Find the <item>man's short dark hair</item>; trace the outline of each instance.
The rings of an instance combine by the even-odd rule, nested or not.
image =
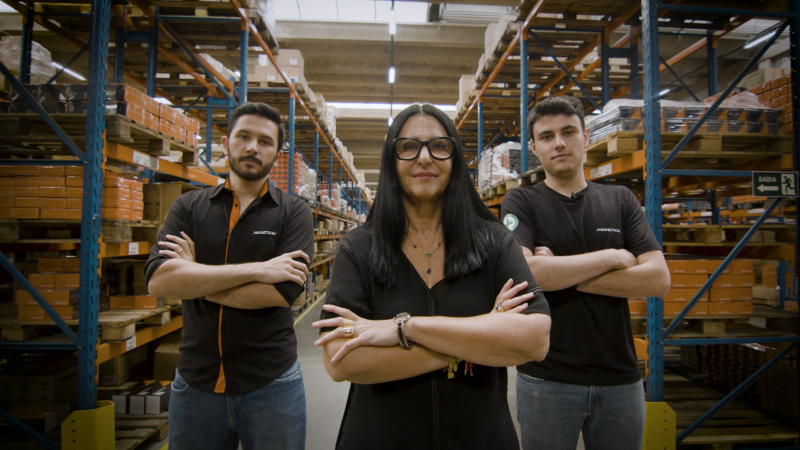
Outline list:
[[[275,123],[278,127],[278,138],[277,147],[278,151],[282,150],[285,142],[285,129],[282,122],[280,112],[275,108],[263,102],[247,102],[236,108],[231,114],[227,131],[227,137],[230,139],[231,134],[234,129],[239,118],[244,115],[252,115],[262,117]]]
[[[579,117],[581,125],[581,131],[585,130],[584,113],[584,109],[579,99],[569,96],[561,96],[557,97],[549,97],[542,100],[535,105],[528,115],[527,122],[528,129],[532,140],[535,140],[533,136],[533,127],[537,120],[543,116],[563,114],[570,116],[574,115]]]

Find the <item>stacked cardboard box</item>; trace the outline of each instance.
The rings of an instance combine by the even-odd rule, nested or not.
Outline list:
[[[143,220],[144,201],[143,188],[143,183],[121,175],[116,173],[107,171],[104,175],[103,184],[102,219],[134,220],[139,221]]]
[[[109,310],[139,310],[158,309],[163,306],[163,302],[161,298],[147,295],[137,295],[133,296],[112,296],[109,300]]]
[[[301,52],[295,49],[280,49],[277,59],[277,63],[281,70],[286,74],[289,79],[306,87],[308,85],[304,75],[304,59]],[[248,58],[248,72],[247,76],[248,82],[271,82],[282,83],[284,82],[277,69],[271,62],[266,55],[259,55]]]
[[[78,318],[78,291],[80,283],[80,259],[75,257],[65,258],[39,258],[38,263],[38,273],[28,275],[28,280],[63,320],[74,320]],[[25,289],[15,290],[15,302],[18,307],[18,320],[33,321],[52,320],[34,298]]]
[[[521,160],[522,156],[520,143],[516,142],[507,142],[482,152],[479,170],[479,177],[478,184],[480,193],[492,187],[509,180],[517,179],[521,173],[522,169]],[[529,145],[527,145],[528,161],[528,171],[535,169],[541,165],[540,161],[534,154]]]
[[[318,195],[322,204],[326,206],[330,207],[334,209],[338,209],[341,201],[341,194],[340,187],[339,183],[333,183],[329,193],[329,185],[326,183],[319,183],[318,186]]]
[[[81,219],[83,168],[78,166],[1,166],[0,171],[0,218],[11,219]]]
[[[137,123],[197,148],[197,136],[199,132],[199,122],[177,111],[170,106],[161,104],[144,93],[128,85],[122,84],[109,84],[106,93],[106,114],[116,114],[125,116]],[[87,84],[52,84],[44,85],[30,84],[24,86],[25,90],[33,96],[49,114],[86,114],[88,110],[89,89]],[[1,112],[22,113],[36,113],[31,104],[15,88],[9,91],[9,103],[0,103]]]
[[[77,398],[77,366],[75,357],[38,357],[32,354],[29,358],[21,359],[14,358],[0,361],[0,406],[5,409],[24,404],[48,404],[61,403],[74,404]]]
[[[783,72],[783,75],[761,82],[761,79],[755,79],[760,82],[746,91],[758,96],[758,100],[763,104],[775,110],[779,110],[783,113],[777,122],[784,124],[781,129],[780,134],[789,134],[793,133],[793,114],[791,100],[792,96],[791,75]],[[721,93],[703,100],[707,103],[712,103],[720,97]],[[774,69],[777,71],[768,73],[778,74],[778,71],[784,71],[789,69]]]
[[[294,155],[293,174],[293,188],[291,193],[288,189],[289,161],[288,153],[284,153],[275,163],[270,172],[270,179],[275,183],[277,187],[283,191],[293,195],[308,199],[313,199],[315,194],[316,184],[316,172],[308,166],[300,153],[296,152]]]

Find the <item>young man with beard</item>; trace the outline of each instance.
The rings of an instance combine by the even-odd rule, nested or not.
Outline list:
[[[313,214],[305,202],[282,192],[268,181],[269,170],[280,156],[285,137],[279,110],[263,103],[247,103],[232,111],[227,135],[220,140],[229,157],[231,172],[226,184],[189,192],[179,197],[171,207],[146,266],[146,277],[151,295],[182,298],[184,320],[178,369],[173,383],[169,407],[170,449],[237,449],[240,441],[244,449],[301,449],[305,447],[306,408],[302,374],[298,360],[291,305],[302,291],[313,250]]]
[[[586,182],[582,163],[589,138],[580,101],[571,97],[546,98],[534,106],[528,118],[532,150],[540,158],[547,180],[534,186],[510,190],[503,200],[501,215],[505,225],[518,236],[530,269],[547,297],[552,317],[550,352],[544,360],[517,366],[517,410],[523,449],[575,450],[581,431],[587,449],[631,450],[642,448],[645,417],[645,401],[642,381],[634,349],[627,297],[661,297],[669,291],[670,277],[661,248],[649,227],[636,197],[625,187]]]

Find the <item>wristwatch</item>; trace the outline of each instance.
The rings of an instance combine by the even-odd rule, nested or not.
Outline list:
[[[413,345],[413,341],[407,340],[405,334],[404,325],[411,317],[407,312],[403,312],[396,315],[394,319],[397,326],[397,331],[399,343],[402,348],[407,349]]]

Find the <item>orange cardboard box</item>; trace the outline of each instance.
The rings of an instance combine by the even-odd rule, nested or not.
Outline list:
[[[66,219],[66,209],[49,209],[41,208],[40,211],[40,219]]]
[[[39,272],[64,272],[64,266],[65,258],[43,258],[38,258],[37,266]]]
[[[104,188],[103,191],[103,198],[118,198],[131,199],[131,193],[130,189],[122,188]]]
[[[0,166],[0,177],[14,177],[14,166],[6,165],[2,165],[4,166]],[[34,166],[37,167],[41,167],[39,166]]]
[[[130,209],[134,211],[143,211],[144,207],[144,203],[145,202],[132,200],[130,203]]]
[[[78,303],[78,289],[68,290],[46,290],[42,289],[38,291],[45,300],[52,306],[66,306]],[[18,290],[17,292],[16,305],[38,305],[38,303],[26,290]]]
[[[83,186],[83,178],[81,175],[80,177],[76,176],[70,176],[66,177],[66,187],[75,187],[82,188]]]
[[[629,299],[629,303],[628,301],[631,316],[642,316],[646,315],[646,301],[638,300],[633,300]]]
[[[9,209],[14,207],[14,204],[15,198],[11,197],[0,197],[0,208],[5,209]],[[9,212],[9,217],[10,215],[10,210]]]
[[[38,273],[36,274],[32,274],[28,276],[28,280],[33,287],[37,289],[55,289],[55,273]]]
[[[43,197],[52,198],[63,198],[67,196],[67,190],[70,188],[62,187],[38,187],[39,192],[39,196]]]
[[[722,287],[751,287],[755,286],[755,274],[739,273],[740,274],[720,275],[712,286],[713,288]]]
[[[102,198],[102,208],[114,208],[131,209],[131,200],[129,199],[114,197],[108,198]]]
[[[184,113],[178,112],[175,114],[175,118],[174,123],[180,127],[185,128],[186,128],[187,124],[187,117]]]
[[[143,192],[141,191],[132,191],[131,194],[131,200],[136,201],[143,201]]]
[[[65,209],[67,204],[67,198],[40,198],[40,207],[44,209]]]
[[[664,316],[674,316],[678,314],[688,305],[688,301],[664,301]],[[698,302],[688,314],[689,316],[704,315],[708,315],[709,313],[708,307],[709,303],[707,302]]]
[[[110,187],[130,189],[131,180],[120,176],[112,172],[105,172],[103,180],[103,187]]]
[[[83,177],[83,167],[81,166],[66,166],[65,171],[65,175],[68,176],[74,176]]]
[[[122,208],[102,208],[101,213],[101,219],[112,219],[127,220],[131,220],[131,210]]]
[[[80,287],[80,273],[58,273],[54,275],[55,289],[59,289],[74,290]]]
[[[709,273],[708,262],[707,260],[686,260],[686,274],[704,274]]]
[[[146,296],[134,296],[134,309],[156,309],[161,308],[163,304],[158,297]]]
[[[132,209],[131,214],[131,220],[140,221],[144,220],[143,219],[143,212],[142,210],[134,211]]]
[[[14,177],[0,177],[0,187],[13,187],[14,185]]]
[[[66,172],[65,166],[40,166],[40,171],[39,176],[45,176],[64,177]]]
[[[773,108],[777,108],[782,105],[780,98],[772,98],[769,103],[770,107]]]
[[[754,273],[754,267],[753,260],[736,260],[732,261],[729,267],[732,274],[747,274]]]
[[[18,319],[21,321],[52,321],[43,308],[37,305],[18,306]],[[74,320],[78,319],[78,305],[74,305],[70,306],[54,306],[53,308],[58,316],[65,320]]]
[[[134,309],[135,303],[135,297],[129,296],[112,296],[109,300],[109,310],[117,310]]]
[[[159,118],[158,116],[150,112],[146,111],[144,117],[144,124],[146,127],[158,131]]]
[[[712,302],[708,303],[709,315],[753,315],[753,302],[742,301],[744,302]]]
[[[80,258],[76,257],[65,257],[64,260],[64,267],[63,272],[68,273],[76,273],[80,272]]]
[[[40,208],[40,197],[15,197],[14,200],[14,208]]]
[[[721,264],[723,262],[720,260],[709,260],[708,262],[707,260],[708,271],[709,275],[714,273]],[[730,264],[723,270],[722,274],[730,274],[731,272],[731,264]]]
[[[72,220],[78,220],[82,218],[82,209],[71,209],[69,208],[65,210],[65,219]]]
[[[66,198],[71,198],[82,199],[83,195],[83,189],[81,186],[80,188],[76,187],[68,187],[65,194]]]
[[[17,166],[13,166],[13,176],[39,176],[41,170],[41,166],[26,166],[21,165]]]
[[[53,177],[39,176],[39,186],[44,187],[66,187],[66,177],[63,176],[59,177]]]
[[[677,273],[681,274],[686,272],[686,261],[682,260],[667,260],[666,262],[668,266],[670,273]]]
[[[130,189],[133,191],[143,191],[143,183],[139,181],[134,180],[130,180]]]
[[[695,288],[671,288],[667,295],[662,299],[665,301],[689,301],[695,296],[699,289]],[[709,299],[709,295],[707,291],[699,300],[701,302],[707,302]]]
[[[35,176],[15,176],[14,187],[36,187],[40,186],[39,179],[41,177]]]
[[[82,207],[82,199],[80,198],[66,198],[66,208],[69,209],[76,209],[80,210]]]
[[[11,208],[11,219],[39,219],[39,208]]]
[[[736,301],[753,301],[753,287],[740,287],[738,288],[714,288],[710,289],[710,300],[713,302]]]
[[[707,280],[708,276],[704,274],[671,274],[671,286],[674,287],[687,288],[691,288],[702,287]]]

